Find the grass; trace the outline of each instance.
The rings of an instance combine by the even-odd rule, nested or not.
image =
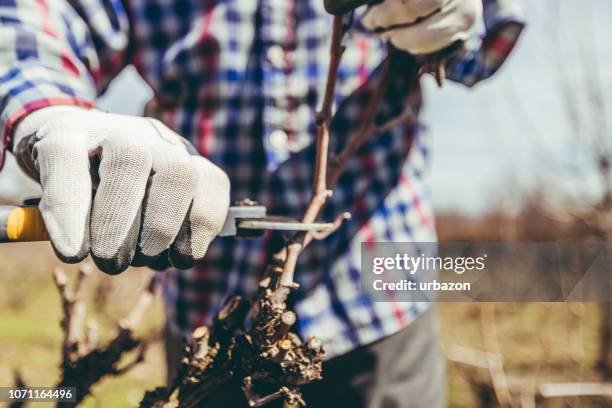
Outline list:
[[[0,386],[8,386],[13,384],[13,370],[17,369],[29,386],[50,386],[58,380],[62,334],[59,326],[60,300],[51,280],[51,267],[57,264],[47,244],[10,245],[0,247]],[[597,304],[539,303],[515,304],[496,304],[496,328],[507,374],[511,378],[535,378],[539,381],[585,381],[594,378],[593,368],[597,347]],[[164,353],[160,335],[163,325],[163,309],[159,299],[150,312],[140,334],[151,341],[145,362],[121,377],[105,379],[97,385],[83,407],[128,407],[137,405],[144,391],[163,384],[165,376]],[[96,300],[88,307],[105,340],[112,335],[114,321],[123,316],[135,299],[135,295],[143,283],[143,270],[134,270],[113,278],[96,273],[87,286]],[[454,345],[484,350],[479,304],[445,303],[437,305],[441,318],[441,342],[445,351]],[[456,408],[475,407],[476,400],[464,367],[449,363],[449,406]],[[604,406],[590,401],[563,401],[564,406]]]

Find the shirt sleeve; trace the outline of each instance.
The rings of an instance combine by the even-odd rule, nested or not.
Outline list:
[[[96,96],[104,91],[111,79],[126,65],[129,58],[129,40],[130,36],[128,15],[120,0],[0,0],[0,90],[0,169],[15,126],[28,112],[54,105],[68,105],[94,107]]]
[[[514,48],[525,26],[525,18],[522,0],[483,0],[484,20],[484,35],[477,42],[476,46],[469,46],[460,54],[450,59],[447,65],[447,75],[449,79],[471,87],[479,82],[492,76],[503,64]]]

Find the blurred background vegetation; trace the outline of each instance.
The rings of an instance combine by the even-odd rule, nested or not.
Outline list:
[[[61,299],[52,279],[52,270],[58,263],[48,243],[30,244],[9,244],[0,246],[0,386],[13,385],[18,372],[28,386],[53,386],[59,380],[63,337],[60,322],[62,316]],[[132,407],[137,406],[145,391],[165,383],[164,345],[160,342],[164,319],[163,307],[159,294],[154,304],[147,313],[136,333],[139,338],[144,338],[149,344],[145,361],[131,370],[125,375],[104,380],[92,389],[94,396],[86,399],[82,406],[89,407]],[[97,271],[87,281],[86,295],[89,317],[98,330],[103,344],[114,336],[117,322],[124,317],[136,301],[137,295],[146,285],[150,271],[143,269],[133,269],[119,276],[111,277]],[[70,277],[76,276],[76,266],[63,265]],[[135,352],[125,357],[126,362],[135,358]],[[36,403],[35,406],[44,407],[45,403]]]

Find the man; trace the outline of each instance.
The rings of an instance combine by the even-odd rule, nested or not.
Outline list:
[[[209,321],[228,294],[252,294],[270,253],[282,242],[276,236],[250,241],[216,238],[230,202],[249,197],[267,206],[270,213],[300,215],[309,197],[313,165],[314,114],[321,100],[329,58],[330,17],[324,12],[322,0],[220,0],[84,1],[0,0],[0,129],[6,149],[32,148],[36,167],[27,169],[42,185],[41,209],[58,258],[75,263],[90,254],[101,270],[118,274],[130,265],[145,265],[160,269],[176,267],[162,276],[168,313],[168,350],[171,376],[181,334]],[[324,213],[328,220],[340,211],[350,211],[354,218],[324,242],[313,244],[302,256],[295,276],[301,287],[293,299],[299,317],[298,330],[303,337],[315,335],[324,341],[328,362],[324,381],[304,389],[311,406],[428,407],[444,406],[444,368],[436,342],[436,318],[428,303],[373,302],[359,287],[359,250],[361,241],[435,241],[436,237],[425,176],[429,144],[416,120],[421,104],[420,87],[407,74],[394,76],[375,118],[383,131],[356,153]],[[481,0],[385,0],[357,12],[339,73],[336,100],[337,111],[331,126],[332,151],[337,150],[359,125],[370,97],[379,86],[388,43],[401,52],[400,64],[414,64],[414,57],[438,52],[460,41],[466,45],[446,65],[449,79],[471,85],[494,74],[511,51],[523,27],[521,11],[514,0],[484,0],[485,34],[479,42],[474,30],[483,12]],[[131,63],[155,91],[146,111],[158,119],[129,117],[97,111],[94,100],[122,68]],[[202,156],[192,156],[179,135],[190,140]],[[31,146],[19,145],[25,136],[37,134]]]

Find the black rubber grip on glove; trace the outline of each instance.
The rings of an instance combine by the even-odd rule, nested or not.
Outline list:
[[[353,10],[363,5],[376,3],[378,1],[366,0],[324,0],[324,6],[327,12],[333,15],[341,15]]]

